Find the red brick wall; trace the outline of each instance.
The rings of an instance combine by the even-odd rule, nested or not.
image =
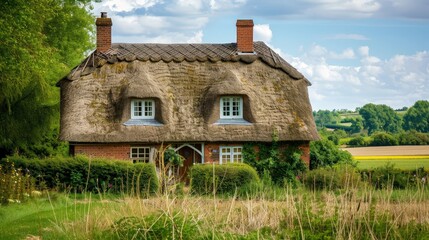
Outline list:
[[[74,155],[81,154],[93,157],[97,157],[130,160],[130,144],[72,144]],[[218,163],[220,154],[220,146],[242,146],[243,144],[241,141],[236,143],[206,143],[204,150],[204,162],[207,163],[215,162]],[[310,151],[309,142],[302,142],[299,147],[303,152],[302,159],[309,167],[310,161]],[[280,148],[287,148],[288,143],[280,143]],[[158,146],[152,145],[152,147],[160,147]],[[258,151],[257,146],[254,150]]]
[[[253,20],[237,20],[236,26],[237,28],[237,47],[239,52],[254,52],[253,45],[253,29],[254,23],[253,25]]]
[[[220,146],[241,146],[244,144],[240,142],[237,143],[206,143],[205,145],[204,154],[205,158],[203,162],[208,163],[214,162],[219,163]],[[309,142],[302,142],[299,147],[303,152],[301,158],[306,164],[308,167],[310,164],[310,151]],[[288,143],[280,143],[280,149],[284,149],[288,147]],[[259,150],[255,145],[255,151]]]
[[[112,22],[110,18],[104,17],[102,18],[97,18],[96,22],[97,38],[97,51],[99,51],[103,52],[108,50],[111,46],[111,30]]]
[[[129,160],[130,158],[130,145],[128,144],[89,144],[87,145],[74,145],[74,154],[80,154],[93,157],[109,158],[114,159]]]

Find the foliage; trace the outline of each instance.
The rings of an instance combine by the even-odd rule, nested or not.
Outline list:
[[[364,127],[362,118],[360,117],[356,118],[352,118],[350,122],[351,122],[350,131],[352,133],[358,133],[362,131]]]
[[[15,167],[13,163],[4,166],[0,165],[0,204],[7,204],[11,202],[21,202],[31,195],[34,188],[34,183],[30,177],[27,171],[21,171],[22,169]]]
[[[413,106],[409,108],[403,118],[403,126],[404,130],[415,130],[419,132],[429,133],[429,101],[425,100],[421,100],[416,102]]]
[[[389,162],[386,165],[369,170],[361,170],[362,179],[366,181],[371,184],[374,188],[379,189],[391,188],[396,189],[404,189],[408,187],[413,187],[421,185],[426,183],[429,176],[429,172],[421,168],[413,170],[404,170],[393,167],[395,165]]]
[[[410,130],[412,131],[402,132],[397,136],[399,144],[400,145],[428,145],[429,143],[429,134],[427,133],[421,133],[414,130]]]
[[[290,144],[289,146],[282,151],[279,147],[278,142],[274,140],[272,143],[256,143],[257,152],[255,149],[255,144],[250,143],[243,145],[243,156],[244,162],[255,168],[261,177],[264,173],[270,175],[274,183],[281,186],[287,183],[296,184],[297,179],[296,178],[304,173],[308,168],[301,158],[302,152],[297,145]]]
[[[158,171],[159,192],[165,194],[171,192],[175,192],[180,191],[180,180],[181,182],[179,168],[183,166],[184,158],[178,153],[169,145],[165,146],[161,145],[157,152],[155,159],[155,163]]]
[[[260,181],[256,171],[250,165],[239,163],[230,163],[221,165],[213,164],[202,164],[191,166],[191,191],[198,194],[214,194],[218,193],[229,194],[234,194],[236,190],[258,181]]]
[[[353,146],[361,147],[368,146],[369,144],[369,143],[365,138],[361,136],[356,136],[358,137],[355,137],[350,140],[349,139],[348,145]]]
[[[360,186],[360,174],[355,167],[349,164],[338,164],[333,166],[324,167],[312,170],[306,173],[303,179],[303,182],[306,187],[313,190],[320,190],[324,189],[326,190],[349,189],[356,188]]]
[[[26,145],[20,146],[18,150],[20,156],[31,158],[41,158],[59,156],[68,156],[69,152],[68,144],[67,142],[59,141],[59,126],[52,126],[52,128],[48,131],[43,134],[40,141],[30,145]]]
[[[125,193],[141,195],[145,195],[156,192],[158,188],[158,182],[154,164],[142,163],[133,164],[130,162],[111,160],[93,159],[80,156],[73,158],[57,158],[35,159],[29,159],[16,156],[12,156],[2,160],[1,164],[6,167],[8,163],[13,163],[16,167],[27,171],[36,181],[36,185],[40,188],[44,188],[61,190],[70,189],[79,192],[85,191]]]
[[[385,132],[376,132],[378,133],[374,133],[371,137],[372,137],[372,141],[370,143],[371,146],[393,146],[398,145],[398,141],[395,136]]]
[[[200,235],[199,227],[197,222],[183,216],[183,214],[177,213],[170,214],[166,212],[159,212],[141,218],[137,217],[124,217],[115,222],[112,227],[113,236],[118,237],[114,239],[118,239],[169,239],[193,239]]]
[[[341,150],[332,142],[326,139],[323,139],[318,141],[314,141],[310,143],[310,169],[315,169],[320,167],[331,166],[338,163],[352,163],[353,161],[352,156],[349,152]]]
[[[385,105],[377,105],[370,103],[365,105],[359,110],[359,114],[362,116],[365,129],[367,129],[369,134],[371,134],[377,131],[383,131],[391,133],[395,133],[401,131],[401,118],[392,108]]]
[[[2,42],[0,46],[0,109],[1,113],[0,119],[0,158],[17,151],[22,148],[42,141],[42,136],[49,130],[59,113],[59,106],[58,101],[59,91],[54,86],[55,82],[65,75],[67,71],[79,63],[85,54],[92,46],[93,18],[87,10],[89,4],[89,0],[78,0],[74,1],[64,0],[5,0],[0,6],[0,38]]]
[[[324,110],[320,110],[318,111],[313,113],[315,120],[316,126],[320,128],[322,128],[326,126],[328,124],[336,124],[339,122],[340,118],[339,114],[338,113],[334,111]]]

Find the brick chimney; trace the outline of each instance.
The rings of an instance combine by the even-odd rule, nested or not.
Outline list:
[[[245,20],[237,20],[236,26],[237,28],[237,50],[238,52],[247,53],[252,53],[254,52],[253,43],[253,27],[254,25],[253,20],[249,19]]]
[[[112,23],[111,18],[107,18],[107,12],[101,12],[101,17],[96,19],[97,42],[97,51],[100,52],[104,52],[111,48],[111,29]]]

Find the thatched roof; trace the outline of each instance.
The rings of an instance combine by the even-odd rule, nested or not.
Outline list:
[[[310,84],[305,77],[262,42],[254,42],[255,54],[237,54],[235,43],[227,44],[113,44],[111,49],[104,53],[94,52],[57,84],[61,87],[61,139],[73,142],[125,142],[140,143],[208,141],[213,142],[238,141],[271,141],[274,133],[282,141],[306,141],[318,139],[307,89]],[[239,95],[243,97],[243,117],[249,124],[219,124],[219,98],[224,95]],[[134,98],[149,98],[155,100],[156,110],[156,124],[135,124],[136,120],[130,122],[130,101]]]
[[[257,60],[261,60],[273,68],[280,69],[294,79],[299,80],[303,79],[310,85],[312,84],[299,72],[263,42],[254,42],[255,54],[240,54],[237,50],[236,43],[220,44],[138,44],[122,43],[112,44],[111,49],[103,53],[93,53],[66,77],[71,80],[90,73],[95,67],[99,67],[107,63],[114,63],[120,61],[125,61],[130,62],[135,60],[156,62],[161,61],[168,63],[172,61],[179,63],[184,61],[189,62],[216,62],[220,61],[227,62],[234,62],[241,61],[247,63],[251,63]]]

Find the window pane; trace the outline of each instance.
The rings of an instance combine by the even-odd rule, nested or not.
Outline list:
[[[240,116],[240,111],[241,113],[240,106],[241,98],[237,97],[236,97],[232,99],[232,116]]]
[[[230,116],[230,102],[229,100],[231,99],[227,98],[224,98],[222,99],[223,103],[223,116]]]
[[[134,116],[142,116],[142,102],[140,101],[134,101]]]
[[[145,101],[145,116],[149,116],[148,117],[152,116],[152,107],[153,109],[152,103],[154,102],[150,101]]]
[[[131,147],[131,156],[130,156],[133,160],[133,162],[149,162],[150,154],[150,147]]]

